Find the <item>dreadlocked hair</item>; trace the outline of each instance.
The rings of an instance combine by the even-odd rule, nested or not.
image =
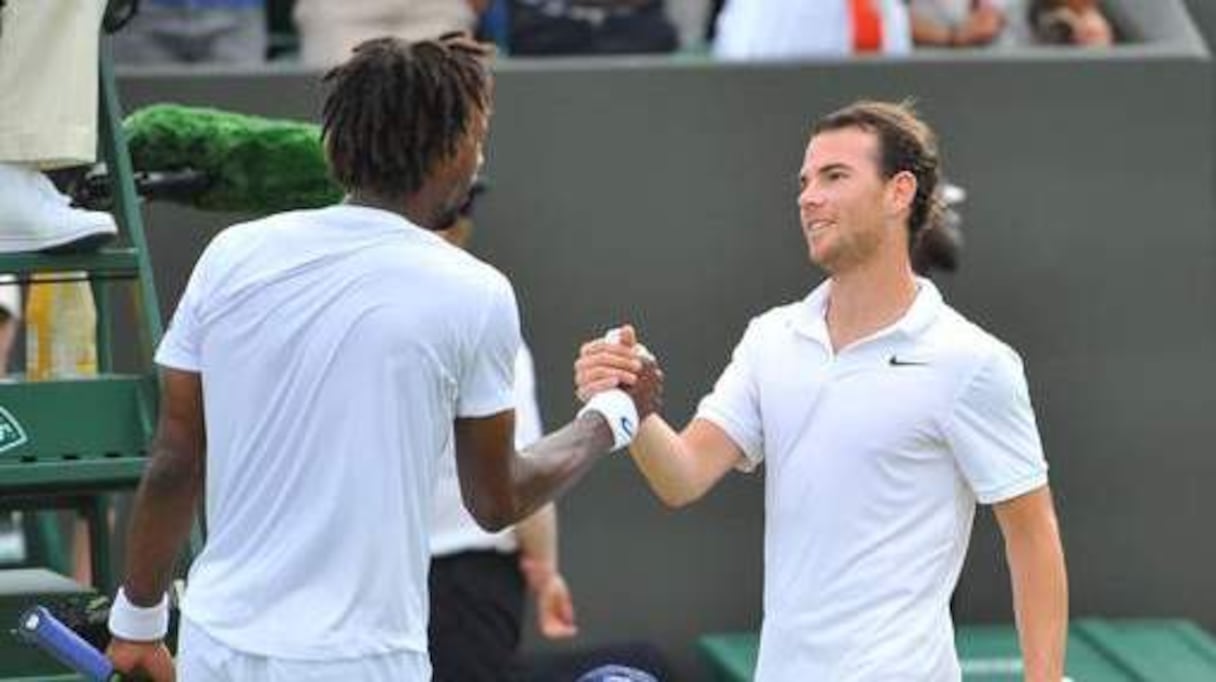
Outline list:
[[[412,43],[391,37],[368,40],[357,46],[349,60],[326,73],[322,80],[329,88],[322,111],[322,136],[333,179],[348,191],[359,190],[387,198],[402,198],[416,193],[438,164],[454,156],[476,117],[488,111],[490,104],[490,77],[487,64],[490,48],[461,34],[447,34],[437,39]]]
[[[883,177],[889,179],[898,173],[906,171],[912,173],[917,182],[917,189],[910,208],[909,231],[914,238],[922,229],[941,223],[945,207],[938,190],[940,179],[940,162],[936,136],[926,123],[920,119],[910,102],[894,103],[867,101],[859,101],[828,115],[816,123],[812,130],[812,137],[820,133],[848,128],[857,128],[876,134],[879,140],[881,157],[880,163]]]

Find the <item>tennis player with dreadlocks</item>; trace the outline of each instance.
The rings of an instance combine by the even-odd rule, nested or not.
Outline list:
[[[199,496],[205,493],[208,539],[190,571],[182,612],[177,675],[188,682],[218,680],[366,680],[421,681],[432,677],[427,652],[429,511],[439,458],[454,437],[462,496],[477,522],[493,530],[523,518],[569,487],[603,454],[626,443],[638,418],[654,410],[662,384],[651,369],[628,398],[603,401],[519,455],[513,447],[512,367],[519,341],[518,314],[511,286],[501,274],[431,232],[450,225],[477,173],[490,110],[489,79],[481,46],[459,37],[410,44],[396,39],[370,40],[324,78],[332,88],[324,105],[323,137],[334,176],[349,192],[345,203],[317,210],[288,212],[226,229],[202,253],[156,357],[162,369],[161,417],[149,467],[138,492],[130,530],[126,578],[111,615],[111,658],[121,671],[142,670],[156,680],[174,680],[173,663],[161,642],[167,625],[165,594],[175,556],[187,537]]]

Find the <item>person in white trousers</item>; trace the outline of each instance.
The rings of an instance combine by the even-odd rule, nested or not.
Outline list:
[[[58,191],[42,171],[94,163],[96,158],[97,136],[99,36],[105,0],[5,0],[0,5],[0,254],[95,244],[115,234],[115,224],[110,214],[73,208],[68,198]]]

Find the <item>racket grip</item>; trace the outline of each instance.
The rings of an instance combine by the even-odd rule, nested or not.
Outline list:
[[[114,670],[108,659],[73,631],[61,622],[47,609],[41,606],[35,606],[26,610],[20,618],[18,632],[23,639],[38,646],[62,663],[91,682],[121,682],[122,676]]]

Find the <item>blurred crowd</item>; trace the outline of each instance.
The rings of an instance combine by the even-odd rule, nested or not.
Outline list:
[[[142,0],[128,25],[114,37],[117,61],[132,64],[195,63],[257,63],[270,59],[295,59],[320,68],[339,63],[357,43],[383,34],[414,40],[456,31],[472,32],[512,56],[668,53],[706,53],[723,60],[791,59],[846,56],[863,53],[904,54],[920,49],[994,49],[1040,45],[1109,46],[1117,36],[1099,0],[348,0],[340,3],[324,0]]]

